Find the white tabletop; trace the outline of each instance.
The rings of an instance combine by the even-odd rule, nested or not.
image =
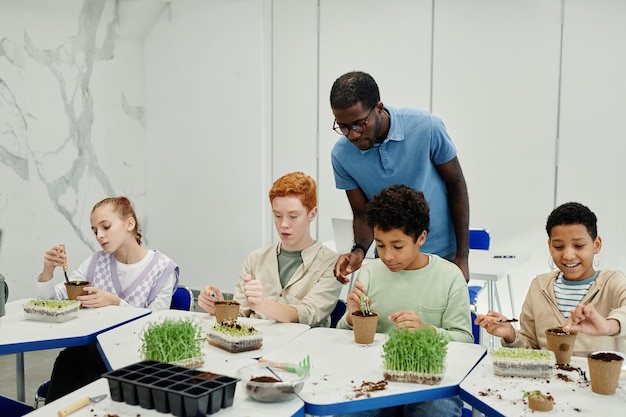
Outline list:
[[[205,334],[215,323],[215,317],[206,313],[197,313],[178,310],[163,310],[98,335],[97,339],[105,356],[110,369],[116,369],[142,360],[139,349],[141,344],[140,337],[144,329],[148,324],[168,318],[191,318],[199,323]],[[232,376],[238,368],[232,366],[233,360],[258,358],[283,345],[311,327],[307,325],[298,323],[278,323],[271,320],[265,320],[245,318],[238,318],[241,322],[249,324],[260,330],[263,335],[262,347],[257,350],[236,353],[232,353],[206,343],[203,348],[205,363],[201,369]]]
[[[76,317],[61,323],[56,323],[28,320],[24,317],[23,306],[29,299],[21,299],[7,303],[5,316],[0,318],[0,354],[17,353],[31,351],[82,345],[94,342],[96,334],[151,313],[149,309],[112,306],[90,309],[80,309]]]
[[[44,417],[56,416],[57,411],[79,399],[87,396],[91,397],[102,394],[107,394],[107,398],[95,404],[91,404],[71,414],[72,417],[106,417],[114,415],[120,417],[162,417],[166,415],[153,409],[146,409],[139,406],[132,406],[122,402],[116,402],[111,400],[107,379],[102,378],[90,384],[32,412],[26,415],[34,417],[40,416]],[[251,400],[246,396],[242,384],[238,381],[235,393],[234,401],[231,407],[221,409],[215,416],[224,417],[261,416],[275,417],[290,416],[304,416],[304,403],[298,398],[284,402],[276,403],[264,403]]]
[[[504,278],[514,269],[529,261],[530,257],[529,253],[505,252],[494,251],[488,250],[471,250],[468,258],[470,273],[470,280],[493,281],[498,281]]]
[[[578,372],[555,369],[554,374],[551,378],[502,377],[494,375],[491,357],[489,353],[465,379],[460,386],[462,399],[480,411],[490,416],[536,416],[537,414],[528,407],[527,401],[522,399],[524,391],[540,390],[545,394],[551,394],[554,398],[554,408],[548,415],[575,416],[612,416],[621,415],[626,409],[626,380],[622,379],[615,395],[604,395],[593,393],[589,383],[581,379]],[[581,368],[589,379],[587,359],[579,357],[572,357],[572,366]]]
[[[387,339],[387,334],[376,334],[374,343],[370,345],[358,345],[354,342],[353,331],[327,328],[312,328],[283,346],[266,355],[266,359],[298,363],[308,353],[311,363],[310,376],[299,396],[305,401],[305,413],[318,416],[344,413],[422,401],[456,395],[459,383],[486,352],[486,348],[480,345],[454,342],[449,343],[444,376],[440,384],[436,385],[390,382],[384,390],[369,393],[368,396],[356,397],[355,389],[359,388],[363,382],[377,382],[384,379],[383,372],[382,345]]]

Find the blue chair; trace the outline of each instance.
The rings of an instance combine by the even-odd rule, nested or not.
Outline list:
[[[34,408],[36,409],[41,405],[45,404],[46,397],[50,383],[50,380],[47,381],[39,385],[35,394],[35,399]]]
[[[474,320],[478,312],[477,309],[477,298],[480,292],[483,290],[484,286],[468,286],[471,310],[470,314],[472,322],[472,331],[474,338],[474,342],[480,345],[481,341],[480,335],[481,333],[479,326],[474,324]],[[473,228],[469,230],[469,248],[476,250],[489,250],[490,244],[490,233],[485,229],[477,229]]]
[[[469,229],[469,248],[476,250],[489,250],[490,244],[490,236],[489,232],[485,229]],[[478,295],[485,286],[469,286],[468,288],[470,300],[470,304],[474,312],[477,313],[477,304],[476,304]]]
[[[20,417],[32,412],[34,408],[20,401],[17,401],[7,397],[0,395],[0,415],[4,417]]]
[[[171,309],[187,311],[192,311],[194,307],[194,296],[191,290],[187,286],[179,285],[174,292],[171,303],[170,308]]]
[[[342,317],[344,315],[347,308],[347,304],[344,300],[338,299],[336,305],[331,314],[331,323],[330,327],[332,328],[336,328],[338,322]]]

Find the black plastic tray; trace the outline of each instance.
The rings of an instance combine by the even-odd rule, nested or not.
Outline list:
[[[146,409],[155,409],[160,412],[173,414],[178,417],[201,417],[218,412],[222,408],[230,407],[233,403],[236,385],[239,379],[223,375],[186,368],[175,365],[154,361],[145,360],[101,375],[108,380],[112,400],[126,403],[130,405],[138,405]]]

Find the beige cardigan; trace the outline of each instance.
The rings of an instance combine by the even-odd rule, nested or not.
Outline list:
[[[585,356],[592,351],[605,350],[619,351],[626,354],[626,276],[620,271],[607,270],[602,271],[590,287],[585,297],[580,301],[584,304],[590,302],[603,317],[616,319],[620,322],[621,328],[620,334],[615,336],[593,336],[579,333],[576,339],[574,351],[574,356]],[[520,319],[521,330],[517,331],[516,340],[510,344],[506,344],[502,338],[502,345],[508,347],[547,348],[545,329],[564,325],[566,321],[557,306],[553,285],[558,275],[558,271],[539,275],[532,281],[522,308]]]
[[[277,302],[294,307],[298,313],[298,322],[317,327],[328,327],[330,323],[330,314],[336,305],[341,289],[341,285],[335,277],[333,271],[338,255],[319,242],[315,243],[302,251],[303,264],[298,268],[285,287],[281,287],[278,269],[277,255],[280,248],[280,243],[256,250],[249,255],[243,266],[240,278],[235,287],[234,299],[241,304],[240,314],[247,317],[267,319],[264,315],[251,310],[244,295],[243,284],[243,276],[250,274],[253,278],[262,282],[264,291],[264,296]]]

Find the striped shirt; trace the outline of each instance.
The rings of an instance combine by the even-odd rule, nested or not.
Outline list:
[[[596,271],[590,278],[580,281],[570,281],[563,278],[563,273],[561,272],[554,283],[554,289],[558,308],[563,315],[565,319],[569,318],[571,312],[587,293],[589,288],[598,276],[600,271]]]

